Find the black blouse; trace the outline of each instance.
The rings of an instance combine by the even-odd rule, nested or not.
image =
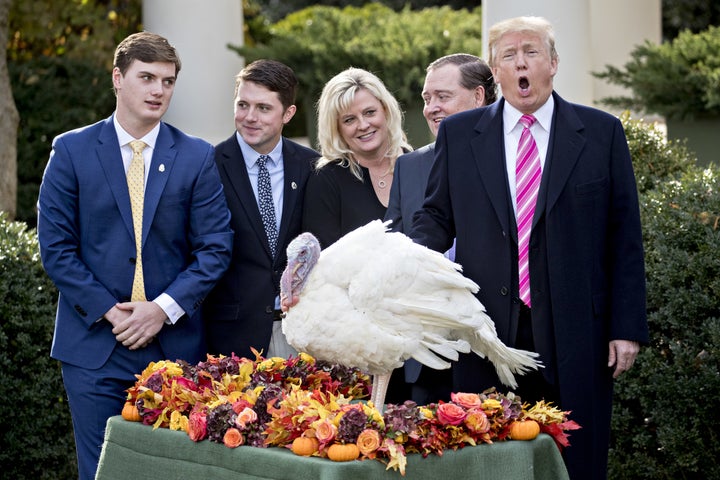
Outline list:
[[[316,171],[308,178],[305,194],[302,229],[313,233],[319,240],[322,248],[328,247],[344,235],[357,228],[375,219],[383,219],[387,208],[380,202],[371,183],[368,169],[361,167],[363,180],[358,180],[352,173],[349,167],[343,167],[336,163],[331,163]]]

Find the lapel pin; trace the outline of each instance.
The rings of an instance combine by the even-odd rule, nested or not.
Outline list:
[[[291,182],[291,187],[293,190],[297,189],[297,185],[295,181]]]
[[[160,172],[164,172],[165,171],[165,167],[164,164],[160,164],[159,169]]]

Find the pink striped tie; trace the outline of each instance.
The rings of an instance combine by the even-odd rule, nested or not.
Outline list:
[[[541,175],[540,159],[537,146],[529,127],[537,120],[531,115],[523,115],[519,122],[524,126],[520,139],[517,153],[516,176],[517,218],[518,234],[518,260],[519,294],[522,301],[529,307],[531,306],[530,293],[529,256],[529,242],[533,218]]]

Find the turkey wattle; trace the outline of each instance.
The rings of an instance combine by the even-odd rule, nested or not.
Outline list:
[[[475,283],[461,274],[461,267],[439,253],[417,244],[402,233],[387,232],[387,224],[376,220],[349,233],[321,252],[319,242],[311,233],[302,233],[287,248],[288,263],[281,280],[281,297],[286,298],[298,297],[299,301],[287,313],[281,326],[290,345],[319,359],[361,369],[374,376],[372,401],[378,408],[382,407],[391,371],[411,357],[430,368],[439,369],[450,368],[450,363],[445,359],[457,360],[459,352],[467,353],[471,351],[493,363],[500,379],[506,386],[517,387],[514,374],[522,374],[541,366],[536,353],[506,347],[498,337],[493,323],[474,294],[479,289]]]

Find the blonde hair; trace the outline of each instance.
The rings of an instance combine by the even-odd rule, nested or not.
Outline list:
[[[495,66],[497,51],[497,44],[504,35],[511,33],[525,32],[537,34],[542,38],[548,49],[551,59],[556,60],[558,56],[555,46],[555,39],[553,26],[548,20],[542,17],[532,16],[522,16],[503,20],[493,25],[490,29],[488,35],[489,64],[493,67]]]
[[[341,113],[349,109],[358,91],[364,89],[371,93],[382,104],[386,116],[389,142],[388,150],[384,155],[390,158],[390,172],[394,169],[395,159],[405,151],[413,150],[407,141],[405,133],[402,128],[403,115],[397,101],[377,76],[365,70],[357,68],[348,68],[328,81],[324,87],[317,105],[317,131],[319,147],[322,155],[315,168],[319,169],[331,163],[338,163],[342,166],[349,167],[354,176],[362,181],[362,170],[353,153],[339,132],[338,119]]]

